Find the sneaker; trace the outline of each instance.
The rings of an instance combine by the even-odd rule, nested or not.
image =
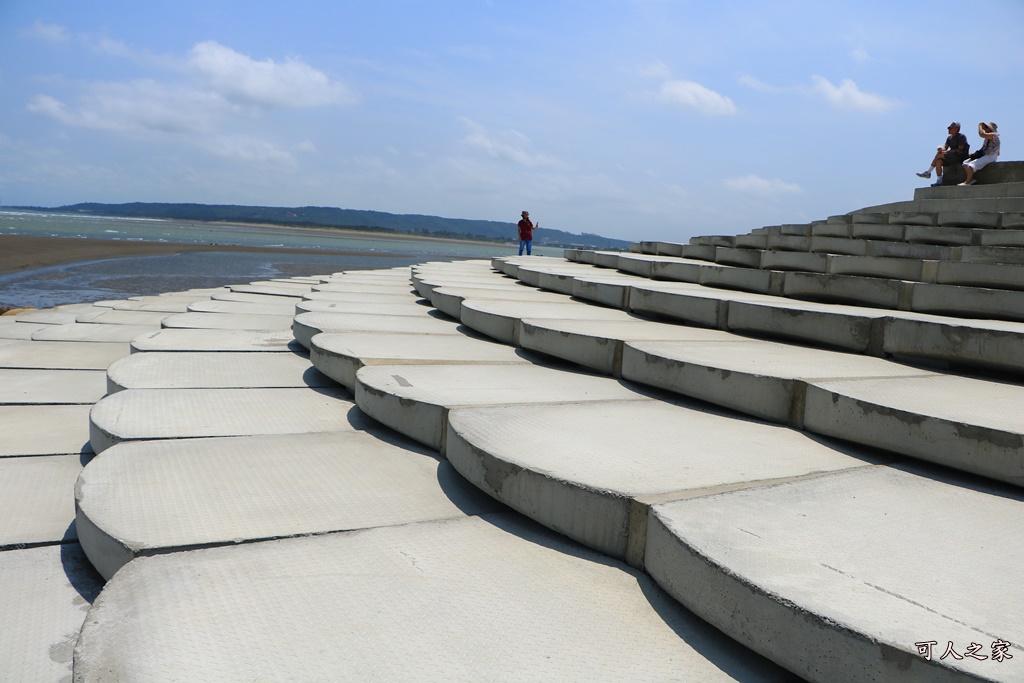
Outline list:
[[[928,171],[915,173],[917,176],[923,178],[930,178],[931,176],[931,172],[929,169]]]
[[[972,179],[972,180],[968,182],[960,183],[960,186],[968,186],[976,184],[976,179]]]
[[[931,187],[939,187],[943,185],[942,179],[941,178],[936,182],[931,184]]]

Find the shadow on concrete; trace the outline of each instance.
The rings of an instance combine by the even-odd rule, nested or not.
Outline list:
[[[101,575],[95,570],[82,549],[80,544],[76,542],[65,542],[60,547],[60,553],[62,568],[70,584],[89,604],[93,603],[100,593],[105,583]],[[73,533],[74,521],[65,536]]]

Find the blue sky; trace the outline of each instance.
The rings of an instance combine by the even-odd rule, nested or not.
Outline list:
[[[975,148],[977,121],[996,121],[1004,138],[1002,160],[1024,159],[1024,1],[998,0],[978,5],[940,1],[809,1],[559,0],[286,2],[5,0],[0,3],[0,199],[6,204],[51,206],[79,202],[163,201],[287,206],[314,205],[512,222],[524,208],[543,226],[628,239],[684,241],[695,234],[734,234],[765,225],[805,222],[875,204],[909,198],[950,120],[958,119]]]

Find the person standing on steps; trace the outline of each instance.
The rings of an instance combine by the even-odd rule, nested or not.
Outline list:
[[[953,121],[947,128],[949,134],[944,146],[938,148],[936,154],[927,170],[916,174],[922,178],[930,178],[933,167],[936,173],[937,179],[933,186],[941,186],[943,182],[943,166],[961,164],[968,156],[969,144],[966,138],[961,132],[960,122]]]
[[[518,223],[518,230],[520,243],[519,248],[519,255],[522,255],[525,249],[527,255],[532,255],[532,249],[533,229],[536,227],[539,228],[539,222],[536,226],[529,220],[529,212],[523,211],[521,214],[521,219]]]
[[[967,178],[961,185],[967,186],[975,184],[974,174],[998,158],[1000,151],[1000,137],[996,123],[992,122],[986,123],[981,121],[978,125],[978,135],[984,139],[982,147],[963,164],[967,173]]]

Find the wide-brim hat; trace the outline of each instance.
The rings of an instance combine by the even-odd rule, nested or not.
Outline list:
[[[996,123],[992,122],[988,122],[986,125],[990,128],[990,130],[994,132],[998,131],[998,127]]]

